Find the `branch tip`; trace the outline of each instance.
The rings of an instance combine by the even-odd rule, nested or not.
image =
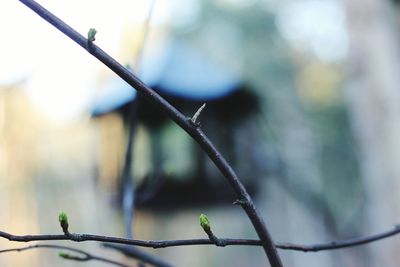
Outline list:
[[[199,122],[197,122],[197,120],[201,113],[205,107],[206,105],[206,103],[203,103],[203,104],[196,112],[192,117],[190,120],[191,120],[191,122],[197,126],[199,126]]]

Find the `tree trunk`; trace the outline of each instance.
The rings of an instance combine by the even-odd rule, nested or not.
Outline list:
[[[394,8],[389,0],[346,0],[350,43],[348,87],[346,91],[347,101],[357,141],[359,146],[361,169],[366,191],[365,220],[354,222],[364,228],[366,233],[374,233],[390,228],[395,224],[400,222],[400,81],[400,68],[399,45],[394,16]],[[400,260],[398,249],[400,242],[398,238],[393,238],[370,246],[371,266],[396,266]]]

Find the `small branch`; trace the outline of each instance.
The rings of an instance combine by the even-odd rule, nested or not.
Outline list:
[[[152,255],[133,246],[117,244],[113,244],[103,243],[102,245],[106,248],[110,248],[118,251],[125,255],[125,256],[136,259],[144,263],[148,263],[156,267],[172,267],[172,265]]]
[[[23,242],[59,240],[69,240],[77,242],[92,241],[97,241],[109,243],[113,243],[130,245],[153,248],[155,249],[160,248],[195,245],[216,245],[215,242],[208,239],[196,239],[174,240],[139,240],[115,237],[85,234],[71,234],[70,236],[62,235],[14,235],[6,232],[0,231],[0,236],[10,241]],[[283,250],[290,250],[306,252],[315,252],[327,250],[332,250],[356,246],[362,245],[378,241],[396,235],[400,233],[400,225],[396,225],[394,229],[377,234],[363,237],[325,243],[309,245],[304,245],[289,243],[277,243],[276,247]],[[241,245],[250,246],[262,246],[261,241],[252,239],[217,238],[227,246],[237,246]]]
[[[54,249],[68,251],[69,251],[83,255],[81,256],[76,256],[65,253],[59,253],[59,256],[65,259],[79,261],[89,261],[91,260],[98,261],[111,264],[116,266],[125,267],[130,267],[127,265],[123,264],[116,261],[112,260],[106,258],[93,255],[82,250],[77,249],[66,246],[55,245],[49,244],[38,244],[34,245],[17,248],[0,250],[0,253],[17,252],[21,252],[26,250],[37,249],[37,248]]]
[[[199,122],[197,122],[197,120],[201,113],[205,107],[206,105],[206,103],[203,103],[203,104],[195,113],[192,117],[191,120],[191,122],[197,126],[199,126]]]
[[[150,4],[149,10],[145,21],[143,25],[142,35],[140,39],[139,39],[141,43],[140,44],[135,56],[135,60],[134,69],[136,73],[139,73],[139,67],[141,63],[144,52],[144,50],[148,37],[150,30],[150,23],[153,16],[155,4],[156,0],[152,0]]]
[[[327,250],[332,250],[363,245],[384,239],[391,237],[400,233],[400,225],[395,225],[394,229],[377,234],[364,237],[355,238],[339,241],[333,241],[326,243],[310,245],[303,245],[288,243],[277,243],[277,248],[285,250],[293,250],[307,252],[317,252]]]

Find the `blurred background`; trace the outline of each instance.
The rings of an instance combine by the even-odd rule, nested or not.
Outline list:
[[[251,193],[275,241],[313,244],[377,233],[390,229],[400,221],[400,140],[400,41],[400,8],[395,0],[177,0],[59,1],[41,0],[42,4],[85,36],[89,28],[97,28],[96,44],[124,64],[189,117],[203,104],[208,104],[198,119],[205,131],[230,162]],[[188,135],[95,59],[19,2],[3,1],[0,5],[0,204],[0,230],[18,234],[61,233],[57,218],[60,211],[68,213],[72,232],[134,237],[138,239],[181,239],[207,237],[197,223],[200,212],[207,214],[217,237],[257,238],[243,210],[231,203],[236,199],[228,184]],[[396,266],[400,259],[398,238],[394,237],[361,247],[315,253],[280,251],[285,266]],[[262,248],[236,247],[189,246],[155,250],[140,249],[160,257],[174,266],[265,266],[266,258]],[[0,266],[77,266],[76,262],[59,259],[57,251],[32,250],[27,252],[0,254]],[[50,242],[80,248],[136,266],[135,261],[95,243]],[[0,240],[0,250],[25,244]],[[107,266],[97,262],[87,262],[85,266]]]

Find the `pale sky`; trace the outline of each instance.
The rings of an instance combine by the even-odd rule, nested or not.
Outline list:
[[[0,87],[9,85],[19,81],[23,81],[23,88],[27,93],[32,103],[37,109],[51,120],[68,122],[88,112],[96,92],[96,81],[100,72],[106,69],[89,54],[18,1],[5,0],[0,5],[0,33],[2,37],[0,47]],[[133,1],[129,0],[107,1],[89,0],[81,1],[77,0],[61,1],[42,0],[38,2],[73,27],[85,37],[90,27],[97,28],[96,44],[113,56],[118,58],[121,48],[121,39],[129,26],[137,25],[138,30],[147,16],[150,6],[150,0]],[[159,0],[155,5],[151,27],[157,27],[166,23],[171,23],[171,14],[175,4],[182,1],[169,1]],[[182,19],[193,19],[186,12],[180,12]],[[116,58],[122,61],[126,59]]]

